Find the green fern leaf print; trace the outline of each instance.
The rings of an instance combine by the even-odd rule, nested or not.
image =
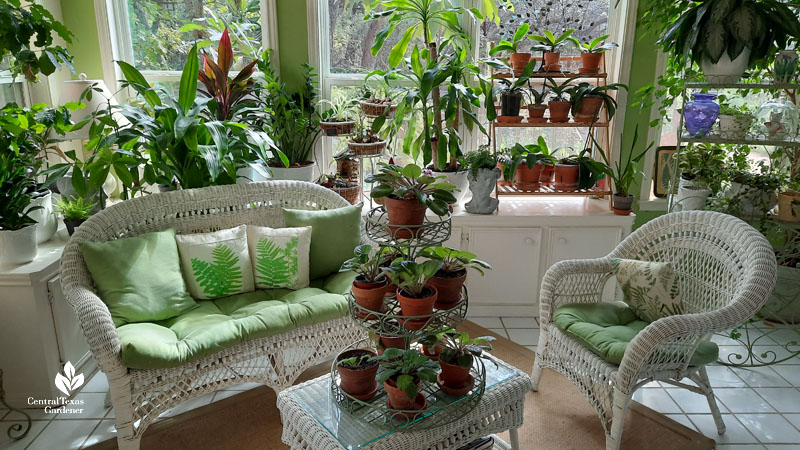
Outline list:
[[[256,264],[256,279],[259,284],[275,287],[285,287],[292,286],[296,281],[298,269],[298,259],[297,254],[298,238],[296,237],[290,239],[285,247],[278,246],[273,240],[266,237],[260,237],[257,243],[256,249],[257,253]]]
[[[192,258],[192,268],[197,282],[203,289],[205,294],[213,298],[222,297],[234,294],[240,290],[242,285],[242,274],[238,258],[229,246],[222,244],[218,244],[212,252],[212,262],[205,261],[198,258]]]

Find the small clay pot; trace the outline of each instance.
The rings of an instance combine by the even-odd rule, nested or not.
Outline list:
[[[384,349],[393,348],[404,350],[406,349],[406,343],[404,337],[386,336],[378,335],[378,338],[383,349],[379,348],[377,353],[382,356]]]
[[[523,163],[518,166],[514,177],[513,184],[517,189],[526,190],[536,190],[541,186],[540,181],[541,173],[545,166],[542,164],[535,164],[532,168],[528,168],[528,166]]]
[[[544,123],[548,120],[544,116],[547,109],[547,105],[541,104],[534,105],[528,105],[529,116],[528,123]]]
[[[470,371],[471,367],[465,368],[455,364],[450,364],[443,361],[439,360],[439,364],[441,368],[441,376],[443,383],[449,387],[457,389],[469,384],[471,378]]]
[[[395,380],[391,378],[384,382],[384,387],[388,397],[388,401],[393,409],[402,410],[406,410],[423,409],[418,407],[420,405],[415,405],[415,399],[410,399],[406,393],[406,392],[398,388]],[[415,381],[419,390],[421,384],[421,380],[417,377]]]
[[[420,298],[408,297],[403,290],[398,289],[397,296],[403,316],[431,316],[434,311],[434,306],[437,300],[438,292],[436,288],[431,286],[426,286]],[[407,320],[404,323],[404,327],[410,329],[421,329],[430,319],[422,318]]]
[[[466,279],[467,274],[465,269],[454,274],[458,276],[441,276],[438,274],[429,280],[428,285],[434,287],[438,292],[437,299],[435,303],[435,308],[440,309],[450,309],[456,306],[461,300],[461,291]]]
[[[546,72],[557,72],[561,70],[559,63],[560,59],[560,52],[545,52],[544,55],[544,67],[543,67]]]
[[[563,191],[573,191],[577,189],[579,185],[579,166],[576,164],[564,164],[558,163],[555,167],[555,175],[554,188]]]
[[[566,101],[548,101],[548,107],[550,111],[550,122],[557,123],[562,123],[569,122],[569,114],[572,106],[570,102]]]
[[[581,123],[590,123],[598,120],[600,111],[603,105],[603,98],[598,96],[584,96],[580,108],[574,115],[574,121]]]
[[[789,191],[785,192],[780,192],[778,199],[778,211],[780,220],[788,222],[800,222],[800,192]]]
[[[432,348],[425,345],[422,346],[422,353],[426,356],[428,356],[431,360],[438,361],[440,355],[442,350],[441,346],[437,344],[432,347]]]
[[[387,231],[394,237],[400,239],[407,239],[421,232],[422,228],[416,228],[424,223],[427,206],[419,203],[417,199],[399,199],[386,196],[384,206],[387,211],[389,225],[396,225],[387,227]],[[403,226],[411,226],[411,229],[403,228]]]
[[[544,186],[552,186],[555,180],[555,167],[552,165],[544,165],[540,177],[540,183]]]
[[[614,194],[612,197],[612,209],[615,215],[630,215],[632,208],[632,204],[634,200],[634,196],[631,194],[626,195]]]
[[[499,123],[521,123],[523,119],[523,117],[518,115],[516,116],[508,116],[500,115],[495,119]]]
[[[514,53],[510,56],[509,61],[512,67],[513,72],[515,76],[520,76],[524,71],[531,58],[531,53],[518,52],[520,53]]]
[[[375,283],[367,283],[363,281],[359,281],[360,276],[354,280],[352,287],[352,291],[357,304],[368,310],[375,311],[379,311],[383,305],[388,282],[385,278],[379,282]]]
[[[350,369],[337,364],[337,370],[341,377],[340,385],[343,391],[360,400],[365,401],[373,397],[377,391],[376,377],[379,365],[377,362],[366,363],[363,368],[355,369]],[[341,353],[337,358],[337,362],[352,357],[368,354],[372,357],[377,356],[375,352],[365,349],[354,349]]]
[[[584,74],[596,74],[600,72],[600,68],[599,68],[602,57],[602,53],[582,53],[580,54],[582,66],[579,70],[579,73]]]

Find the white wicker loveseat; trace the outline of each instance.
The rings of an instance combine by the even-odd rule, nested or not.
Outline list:
[[[108,308],[95,293],[91,277],[77,243],[104,241],[172,228],[179,234],[205,232],[248,224],[282,228],[284,221],[281,208],[306,209],[331,209],[350,205],[341,197],[332,191],[311,183],[288,181],[274,181],[162,193],[133,199],[111,206],[91,218],[78,229],[65,248],[61,263],[61,279],[66,298],[75,310],[94,357],[108,378],[111,400],[114,409],[118,441],[121,450],[138,449],[142,434],[151,422],[163,412],[189,399],[230,386],[246,382],[258,382],[277,390],[289,387],[303,371],[320,360],[334,356],[346,344],[363,337],[363,333],[352,320],[345,317],[298,328],[286,333],[244,342],[207,357],[174,368],[141,370],[127,368],[121,358],[120,339]]]
[[[735,217],[713,212],[692,211],[669,214],[650,221],[630,235],[608,257],[588,260],[568,260],[556,264],[548,270],[542,282],[540,301],[540,336],[532,375],[533,389],[537,390],[543,368],[551,368],[563,374],[580,389],[599,415],[606,434],[606,449],[619,449],[625,414],[634,391],[650,381],[659,380],[706,396],[720,434],[724,433],[725,427],[704,366],[689,366],[690,361],[700,342],[711,333],[731,329],[750,319],[763,306],[775,283],[776,261],[772,247],[758,231]],[[604,285],[612,275],[612,258],[670,262],[677,276],[686,314],[664,317],[648,325],[631,340],[618,366],[607,362],[555,326],[552,314],[562,305],[601,302]],[[697,385],[681,383],[687,377]]]

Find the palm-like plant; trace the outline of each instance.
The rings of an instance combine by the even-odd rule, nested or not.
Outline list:
[[[217,61],[215,62],[204,51],[202,58],[204,63],[203,70],[199,71],[199,79],[205,87],[200,89],[200,93],[211,99],[208,106],[217,120],[231,120],[237,110],[246,105],[255,102],[249,96],[255,88],[256,84],[252,77],[257,60],[250,62],[233,78],[229,79],[229,73],[235,62],[231,41],[226,27],[220,39],[217,51]]]

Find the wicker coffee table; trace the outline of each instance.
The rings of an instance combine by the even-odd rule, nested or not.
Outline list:
[[[277,404],[281,414],[283,425],[282,441],[294,449],[335,450],[347,449],[396,450],[457,449],[483,436],[509,430],[511,438],[510,445],[495,437],[495,450],[520,449],[516,430],[522,425],[525,394],[531,389],[531,381],[528,375],[492,356],[496,364],[486,360],[486,390],[478,406],[454,422],[430,429],[401,431],[396,431],[365,422],[340,410],[330,394],[330,374],[320,377],[282,391],[278,396]]]

